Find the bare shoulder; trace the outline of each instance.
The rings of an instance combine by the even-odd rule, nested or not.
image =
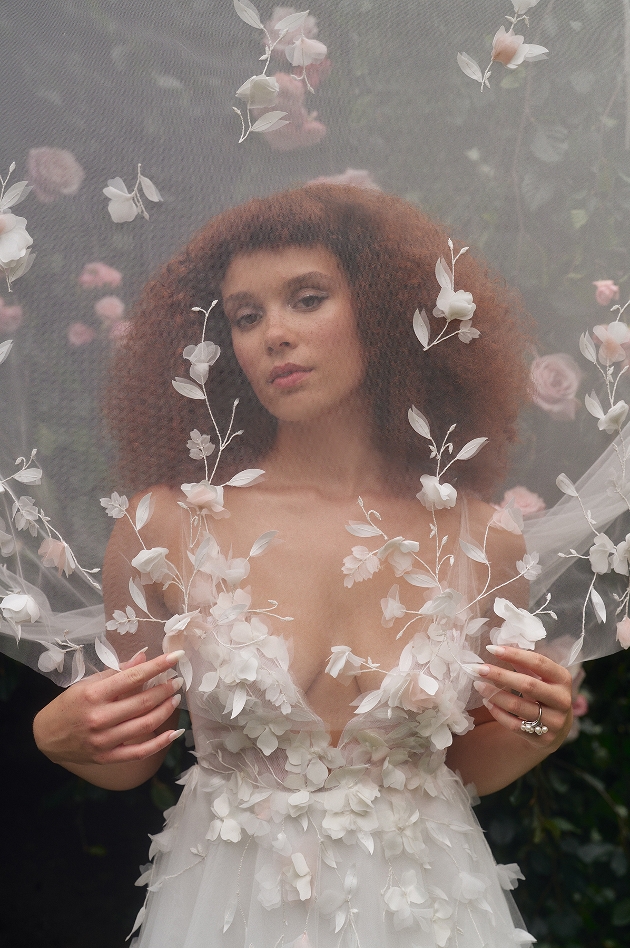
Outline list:
[[[488,526],[497,513],[497,509],[490,504],[476,498],[468,497],[466,501],[470,532],[475,539],[482,539],[487,532],[487,543],[486,547],[490,559],[498,561],[500,558],[513,563],[522,557],[526,551],[525,542],[522,534],[507,514],[503,519],[510,529],[495,521],[487,530]]]

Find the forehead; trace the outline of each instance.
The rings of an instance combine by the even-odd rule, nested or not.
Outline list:
[[[291,246],[274,250],[264,249],[238,254],[231,260],[221,286],[222,294],[224,299],[231,295],[244,292],[254,294],[268,287],[289,283],[304,274],[320,274],[335,282],[347,285],[347,281],[335,256],[325,247],[319,245],[312,247]]]

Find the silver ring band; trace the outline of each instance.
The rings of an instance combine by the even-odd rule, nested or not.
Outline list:
[[[540,736],[548,732],[548,728],[542,724],[542,706],[539,701],[537,702],[539,710],[537,719],[534,721],[522,721],[520,730],[527,734]]]

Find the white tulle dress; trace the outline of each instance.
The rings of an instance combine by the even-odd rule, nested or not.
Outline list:
[[[469,617],[455,620],[446,603],[419,624],[379,689],[363,694],[337,745],[292,678],[287,641],[269,630],[266,618],[252,612],[253,590],[237,588],[191,604],[200,608],[202,617],[190,612],[168,626],[166,647],[186,650],[179,669],[186,678],[197,763],[179,779],[184,788],[178,804],[167,812],[164,830],[152,838],[149,864],[137,884],[148,884],[147,901],[137,920],[135,948],[434,948],[505,948],[532,943],[507,892],[521,876],[517,865],[497,866],[471,808],[471,798],[461,779],[444,764],[453,735],[468,732],[473,721],[466,711],[472,678],[461,665],[474,660],[475,625]],[[345,647],[335,648],[326,671],[335,676],[353,672],[361,661]],[[218,562],[219,552],[206,542],[205,553]]]

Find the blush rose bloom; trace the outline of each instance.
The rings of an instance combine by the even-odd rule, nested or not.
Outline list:
[[[601,280],[593,281],[593,285],[597,288],[595,294],[597,303],[602,306],[608,306],[611,302],[619,299],[619,286],[615,284],[613,280]]]
[[[524,487],[519,485],[506,491],[501,502],[498,506],[500,510],[506,507],[513,501],[513,505],[525,515],[537,513],[547,508],[545,502],[540,496]]]
[[[27,171],[29,182],[33,187],[36,197],[44,203],[51,203],[61,196],[71,196],[76,194],[80,188],[84,178],[84,170],[71,152],[64,149],[43,147],[30,149],[27,159]]]
[[[317,144],[325,135],[327,130],[325,125],[316,120],[317,112],[309,113],[304,106],[305,87],[303,82],[287,73],[277,73],[274,78],[278,82],[279,94],[274,107],[287,113],[285,117],[287,124],[279,128],[262,133],[269,146],[274,150],[284,152]]]
[[[514,69],[525,61],[535,61],[546,58],[547,48],[537,45],[524,43],[524,37],[513,33],[512,28],[508,33],[502,25],[493,38],[492,61],[500,62],[509,69]]]
[[[103,297],[94,304],[94,312],[100,319],[105,326],[109,327],[123,319],[125,312],[125,305],[120,298],[114,295]]]
[[[95,330],[81,322],[74,322],[67,328],[67,339],[71,346],[78,347],[91,343],[94,339],[96,335]]]
[[[8,334],[12,333],[19,328],[23,318],[23,311],[21,306],[17,305],[6,305],[3,299],[0,296],[0,335]]]
[[[78,283],[85,289],[101,288],[105,286],[118,287],[122,279],[122,274],[117,270],[101,262],[93,262],[85,265],[78,279]]]
[[[534,403],[554,418],[561,420],[574,420],[576,411],[579,404],[576,395],[581,379],[581,372],[574,359],[569,354],[557,353],[536,358],[531,365],[530,375],[534,390],[532,396]]]
[[[192,484],[183,484],[182,489],[189,503],[201,510],[212,514],[215,519],[225,518],[230,515],[224,506],[223,491],[222,487],[209,484],[206,480],[201,482]]]
[[[57,568],[59,575],[64,571],[67,577],[76,568],[76,562],[73,554],[71,550],[65,542],[51,538],[47,538],[42,543],[38,551],[39,555],[42,556],[42,562],[44,566],[53,566]]]
[[[283,58],[287,47],[293,43],[302,34],[309,39],[314,39],[318,33],[317,21],[314,16],[308,15],[305,19],[301,27],[296,30],[287,32],[281,39],[277,39],[279,35],[275,28],[275,24],[288,16],[298,12],[295,7],[275,7],[269,20],[265,26],[272,40],[278,40],[273,50],[273,55],[279,58]],[[263,33],[262,39],[266,44],[266,38]]]

